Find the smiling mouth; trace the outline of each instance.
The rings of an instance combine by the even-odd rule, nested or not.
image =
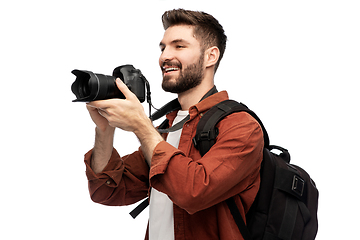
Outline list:
[[[170,73],[175,71],[179,71],[180,69],[179,67],[169,66],[166,66],[162,67],[162,69],[164,74]]]

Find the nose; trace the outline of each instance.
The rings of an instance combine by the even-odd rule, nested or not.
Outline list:
[[[165,47],[162,51],[162,52],[159,58],[159,63],[161,67],[164,62],[168,62],[174,59],[174,55],[172,53],[170,49],[166,48]]]

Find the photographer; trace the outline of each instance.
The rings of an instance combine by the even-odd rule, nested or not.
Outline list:
[[[260,168],[263,146],[263,135],[259,123],[245,112],[234,113],[228,116],[218,124],[219,134],[215,145],[202,157],[192,143],[192,139],[195,135],[197,124],[202,115],[214,105],[229,98],[225,91],[217,92],[214,86],[214,75],[225,50],[226,38],[222,27],[215,18],[205,13],[179,9],[165,12],[162,17],[165,32],[160,44],[161,53],[159,63],[163,76],[162,86],[165,91],[176,93],[182,110],[172,112],[167,115],[170,127],[189,116],[182,129],[161,135],[153,126],[136,96],[131,92],[121,80],[116,81],[118,89],[124,94],[125,99],[114,99],[94,101],[87,104],[87,108],[96,126],[95,147],[85,155],[86,172],[89,182],[89,189],[92,200],[105,205],[126,205],[135,203],[150,195],[150,206],[149,223],[146,239],[154,240],[161,239],[243,239],[224,200],[235,196],[235,200],[243,218],[255,199],[260,183]],[[113,146],[115,128],[133,132],[139,140],[141,145],[138,151],[121,158]]]

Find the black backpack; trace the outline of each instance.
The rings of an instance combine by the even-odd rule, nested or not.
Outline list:
[[[241,233],[245,240],[308,240],[315,239],[318,227],[317,215],[318,199],[318,191],[315,184],[306,171],[297,166],[290,164],[290,153],[285,149],[278,146],[270,145],[268,135],[261,121],[256,115],[243,104],[230,100],[226,100],[214,106],[208,111],[203,116],[198,123],[196,135],[193,140],[195,146],[200,152],[202,156],[215,144],[218,133],[216,126],[218,122],[231,113],[244,111],[248,113],[258,121],[262,128],[264,136],[264,144],[263,159],[260,172],[261,178],[260,189],[252,206],[246,216],[247,227],[242,218],[233,198],[225,200]],[[278,155],[270,151],[276,149],[282,152]]]

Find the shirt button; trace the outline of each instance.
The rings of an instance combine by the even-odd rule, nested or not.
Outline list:
[[[110,185],[111,183],[111,181],[109,180],[105,182],[107,183],[105,184]]]

